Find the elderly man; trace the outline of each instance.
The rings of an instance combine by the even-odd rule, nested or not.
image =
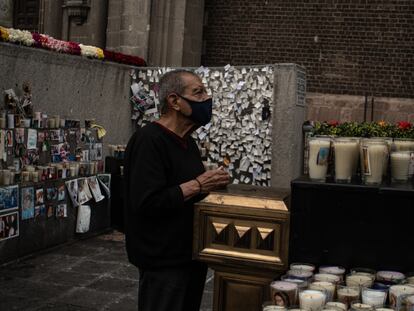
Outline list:
[[[229,175],[222,169],[205,171],[198,148],[190,134],[197,128],[210,122],[212,114],[212,98],[207,95],[206,90],[199,77],[194,73],[183,70],[177,70],[166,73],[159,81],[159,95],[161,110],[161,118],[137,131],[130,140],[126,152],[125,166],[126,190],[126,246],[130,262],[140,269],[138,311],[188,311],[199,310],[207,269],[206,265],[192,260],[193,216],[193,204],[200,200],[210,191],[223,187],[229,183]]]

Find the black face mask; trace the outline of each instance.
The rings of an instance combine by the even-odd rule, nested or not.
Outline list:
[[[192,111],[191,115],[187,117],[198,125],[203,126],[209,123],[212,117],[212,102],[213,104],[212,98],[210,98],[204,101],[194,101],[186,98],[178,94],[177,94],[179,97],[187,101],[190,106],[192,110]]]

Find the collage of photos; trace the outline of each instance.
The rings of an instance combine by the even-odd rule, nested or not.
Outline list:
[[[81,178],[70,180],[65,183],[71,200],[74,207],[77,207],[86,203],[93,198],[95,202],[99,202],[105,198],[102,193],[100,186],[100,184],[109,198],[110,196],[110,174],[99,174],[96,176],[92,176],[85,178]]]
[[[0,241],[13,238],[19,236],[19,215],[17,211],[12,213],[4,214],[0,215]]]

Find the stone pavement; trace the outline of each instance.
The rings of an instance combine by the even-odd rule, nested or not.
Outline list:
[[[7,311],[11,310],[38,311],[53,310],[66,311],[101,311],[113,310],[122,311],[137,310],[138,269],[128,263],[125,250],[123,235],[117,232],[79,241],[21,261],[0,267],[0,311]],[[212,311],[212,301],[213,273],[209,271],[202,303],[201,311]]]

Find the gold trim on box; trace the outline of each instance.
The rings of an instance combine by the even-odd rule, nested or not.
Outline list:
[[[257,261],[276,263],[282,263],[280,257],[264,255],[248,253],[236,252],[238,251],[223,250],[211,248],[205,248],[199,253],[201,254],[218,255],[232,257],[239,259],[245,259]]]
[[[202,201],[199,203],[206,203],[222,205],[237,206],[253,208],[258,208],[275,210],[288,211],[287,207],[283,201],[274,200],[261,198],[256,198],[243,196],[239,196],[216,194],[210,194]]]

